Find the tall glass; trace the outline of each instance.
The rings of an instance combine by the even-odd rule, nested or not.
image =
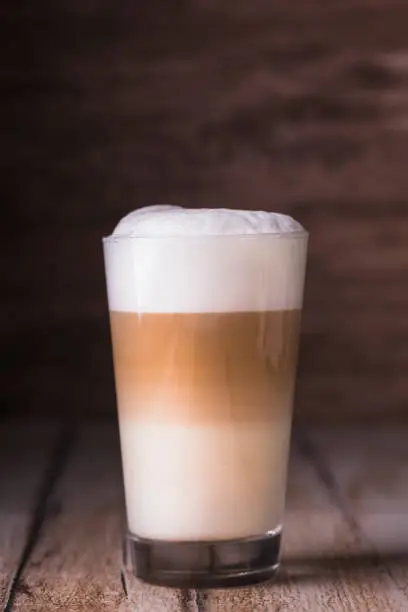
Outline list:
[[[270,578],[278,570],[294,390],[308,236],[305,231],[280,235],[272,234],[137,238],[112,236],[103,240],[114,363],[127,517],[126,546],[135,575],[150,583],[189,588],[216,587],[249,584]]]

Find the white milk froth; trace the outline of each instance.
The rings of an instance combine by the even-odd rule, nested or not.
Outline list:
[[[112,235],[104,240],[108,298],[110,310],[130,312],[163,313],[238,312],[294,309],[301,307],[303,287],[305,241],[301,239],[305,234],[301,225],[289,216],[261,211],[241,211],[222,209],[188,209],[164,205],[141,208],[124,217],[116,227]],[[289,268],[291,272],[291,283],[287,282]]]
[[[112,236],[132,237],[214,235],[232,235],[265,233],[282,234],[303,231],[302,225],[287,215],[262,211],[257,211],[226,209],[190,209],[177,206],[165,205],[157,205],[145,207],[130,213],[121,219],[114,230]]]

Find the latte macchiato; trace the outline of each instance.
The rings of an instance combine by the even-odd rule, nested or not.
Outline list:
[[[222,542],[279,533],[282,519],[303,287],[307,240],[305,231],[292,218],[272,213],[224,210],[192,210],[157,205],[136,211],[123,219],[110,237],[104,240],[104,248],[128,524],[129,532],[142,540],[173,542]]]

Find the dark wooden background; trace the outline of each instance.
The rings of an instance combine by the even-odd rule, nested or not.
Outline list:
[[[146,1],[69,0],[18,2],[5,0],[0,10],[3,48],[1,60],[2,186],[2,346],[1,393],[4,415],[115,414],[108,325],[100,240],[124,213],[140,205],[156,203],[274,209],[294,215],[311,233],[310,253],[296,410],[299,418],[408,418],[408,2],[387,0],[295,1]]]

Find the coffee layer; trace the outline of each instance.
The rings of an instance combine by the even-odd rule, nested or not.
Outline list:
[[[119,417],[146,421],[190,425],[241,422],[252,423],[270,421],[291,410],[296,363],[300,310],[265,312],[185,314],[142,314],[119,312],[110,312]]]

